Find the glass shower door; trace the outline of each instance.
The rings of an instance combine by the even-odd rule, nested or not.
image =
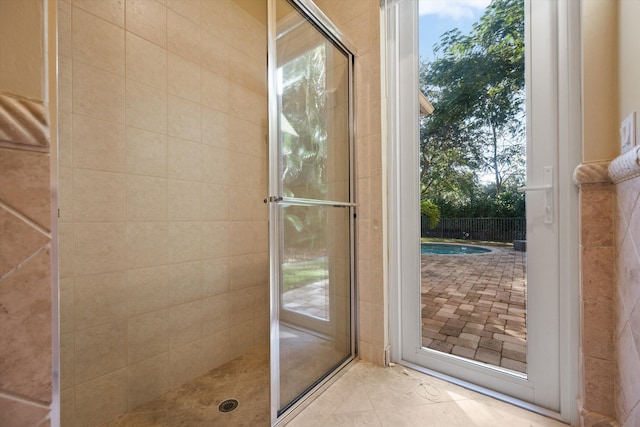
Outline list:
[[[270,70],[271,76],[270,115],[270,195],[271,291],[272,422],[303,398],[306,393],[354,356],[352,289],[353,230],[354,210],[351,165],[351,132],[350,123],[351,105],[352,55],[325,31],[321,23],[311,16],[303,1],[273,0],[270,10]]]

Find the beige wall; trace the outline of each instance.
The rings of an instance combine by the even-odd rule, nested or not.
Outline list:
[[[381,118],[379,5],[377,1],[361,0],[345,2],[333,0],[319,0],[315,2],[355,47],[355,76],[356,142],[355,140],[357,182],[356,187],[356,201],[360,204],[358,208],[357,234],[358,340],[360,358],[383,365],[385,344],[384,295],[382,205],[382,181]]]
[[[2,0],[0,4],[0,26],[2,33],[0,40],[0,90],[35,100],[45,100],[45,68],[43,59],[45,46],[44,31],[44,2],[40,0],[30,0],[24,1]]]
[[[619,150],[618,85],[617,25],[618,25],[617,0],[582,0],[583,74],[583,121],[584,125],[583,140],[583,162],[589,162],[611,160],[619,154]]]
[[[52,342],[51,241],[50,146],[48,108],[42,101],[46,99],[45,68],[44,2],[40,0],[15,1],[11,0],[0,0],[0,396],[0,426],[27,426],[46,425],[52,398]]]
[[[62,393],[63,426],[93,426],[133,408],[255,347],[269,343],[269,325],[267,211],[262,201],[267,191],[267,165],[266,28],[231,1],[204,2],[137,0],[65,1],[59,0],[60,242]]]
[[[618,34],[619,46],[618,50],[619,66],[619,105],[618,109],[619,113],[618,122],[622,121],[625,118],[632,112],[636,111],[636,144],[640,144],[640,133],[638,130],[640,123],[640,50],[637,43],[640,39],[640,25],[638,25],[638,17],[640,17],[640,2],[636,0],[620,0],[619,4],[618,19],[619,23]]]

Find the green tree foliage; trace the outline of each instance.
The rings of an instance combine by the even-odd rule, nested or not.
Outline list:
[[[480,20],[475,23],[470,34],[464,35],[456,28],[442,35],[439,43],[435,46],[436,58],[432,63],[422,62],[419,69],[421,89],[434,105],[434,113],[421,121],[421,174],[422,194],[432,200],[437,199],[459,204],[472,199],[482,187],[478,182],[479,173],[492,173],[494,194],[498,195],[523,180],[524,170],[524,0],[492,0]]]
[[[489,186],[486,187],[477,189],[467,198],[463,200],[452,200],[443,198],[434,200],[434,203],[439,207],[441,216],[447,218],[521,218],[526,216],[525,207],[525,195],[517,192],[514,187],[505,189],[500,194],[495,194],[495,190]]]
[[[421,203],[421,215],[427,217],[429,220],[429,224],[430,228],[436,227],[440,219],[440,210],[438,206],[430,201],[424,199]]]

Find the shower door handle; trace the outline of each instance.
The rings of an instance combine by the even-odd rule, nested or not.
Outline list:
[[[545,166],[543,170],[543,185],[535,186],[529,186],[519,187],[516,191],[523,193],[531,191],[545,191],[545,201],[544,224],[552,224],[553,222],[553,166]]]
[[[279,202],[283,200],[283,197],[279,196],[269,196],[269,197],[264,199],[263,202],[266,204],[275,202]]]

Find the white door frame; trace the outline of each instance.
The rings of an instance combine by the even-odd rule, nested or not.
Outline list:
[[[383,33],[386,39],[383,58],[386,76],[385,95],[387,115],[388,145],[387,157],[389,166],[388,185],[389,307],[391,358],[394,362],[405,363],[401,322],[402,304],[419,304],[419,299],[412,295],[420,282],[420,255],[415,239],[404,239],[400,236],[419,235],[418,159],[412,147],[418,147],[418,49],[417,0],[383,0],[382,13]],[[577,421],[579,321],[578,266],[578,215],[577,192],[572,179],[573,170],[581,161],[581,105],[580,36],[580,3],[572,0],[547,0],[550,13],[557,21],[553,34],[553,46],[546,72],[547,76],[555,80],[552,95],[558,126],[553,136],[558,142],[555,195],[556,205],[555,219],[559,237],[557,263],[559,267],[558,323],[559,353],[559,394],[557,413],[488,389],[434,372],[430,373],[529,409],[573,423]]]

